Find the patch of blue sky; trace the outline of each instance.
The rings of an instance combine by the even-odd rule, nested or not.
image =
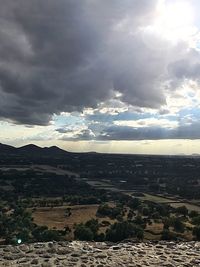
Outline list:
[[[152,119],[152,114],[146,113],[137,113],[127,112],[123,112],[121,113],[115,114],[101,113],[90,115],[87,116],[87,120],[90,121],[108,122],[124,120],[128,121],[132,120],[136,120],[149,118],[151,117]]]
[[[170,121],[177,121],[177,120],[179,116],[178,114],[173,115],[175,114],[172,115],[171,113],[170,115],[166,115],[163,117],[163,115],[160,115],[156,117],[159,119],[164,119],[162,118],[169,120]]]
[[[116,120],[136,120],[150,118],[150,117],[155,116],[149,113],[139,113],[123,112],[125,113],[120,113],[116,115]]]
[[[193,92],[189,92],[187,93],[188,97],[193,98],[195,97],[195,93]]]
[[[53,119],[55,126],[58,127],[72,125],[80,125],[78,124],[82,125],[85,124],[85,119],[84,117],[80,117],[77,113],[77,115],[67,114],[63,114],[59,115],[55,115]]]
[[[182,121],[184,124],[185,118],[187,121],[187,118],[191,118],[189,119],[194,122],[195,121],[199,121],[200,115],[200,109],[198,108],[186,108],[179,111],[179,121]]]
[[[152,118],[157,119],[164,119],[162,118],[172,121],[176,121],[177,119],[177,115],[166,115],[164,116],[158,113],[153,114],[151,113],[127,113],[121,114],[123,113],[119,114],[116,120],[134,120],[149,119],[147,118],[152,119]]]
[[[163,115],[161,115],[158,113],[153,114],[151,113],[141,113],[127,112],[128,111],[116,114],[100,113],[96,114],[88,115],[85,117],[81,117],[80,114],[67,114],[55,115],[53,119],[55,127],[60,127],[74,125],[86,125],[91,122],[93,121],[107,123],[111,123],[115,121],[128,121],[146,119],[153,119],[151,118],[159,119],[163,119]],[[177,120],[177,117],[181,116],[179,114],[175,115],[165,115],[164,118],[171,121]],[[186,115],[189,112],[185,112]]]
[[[171,121],[177,120],[177,115],[173,115],[169,114],[170,115],[165,114],[164,116],[158,113],[137,113],[123,112],[125,113],[121,113],[117,115],[116,116],[116,120],[132,120],[149,119],[147,118],[153,119],[151,118],[158,119],[167,119]]]
[[[196,43],[196,49],[199,50],[200,50],[200,41],[199,39]]]
[[[179,116],[181,117],[185,117],[189,115],[194,118],[200,118],[200,108],[183,108],[185,109],[181,109],[179,112]]]

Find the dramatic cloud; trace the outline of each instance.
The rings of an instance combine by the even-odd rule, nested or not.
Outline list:
[[[21,139],[29,141],[50,141],[55,140],[59,142],[76,141],[88,141],[92,140],[104,142],[116,140],[200,139],[200,126],[199,121],[200,111],[200,42],[199,17],[200,3],[196,0],[59,0],[16,0],[0,0],[1,7],[0,12],[0,107],[1,139],[7,138],[6,132],[16,128],[17,135],[16,142]],[[14,138],[14,134],[10,134],[10,138]]]
[[[115,141],[120,140],[124,141],[143,140],[151,140],[174,139],[190,139],[192,140],[200,138],[200,123],[196,122],[191,123],[187,123],[184,125],[180,125],[176,127],[163,127],[158,125],[152,126],[135,127],[119,125],[101,125],[98,127],[91,126],[92,129],[84,129],[77,132],[75,131],[65,130],[58,129],[57,131],[62,134],[65,133],[60,138],[60,140],[73,141],[87,140],[104,141]]]
[[[123,102],[134,107],[159,109],[166,104],[166,92],[174,80],[183,80],[187,78],[199,79],[199,54],[191,48],[189,53],[187,44],[182,41],[174,43],[166,40],[150,27],[154,22],[159,1],[153,0],[113,0],[109,1],[87,0],[58,0],[35,1],[25,0],[0,0],[1,5],[0,16],[1,25],[0,30],[0,118],[9,120],[28,125],[43,125],[48,124],[54,114],[59,114],[63,112],[81,111],[85,108],[95,108],[101,103],[117,97]],[[191,68],[187,69],[188,63]]]

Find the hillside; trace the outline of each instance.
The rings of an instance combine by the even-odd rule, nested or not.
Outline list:
[[[55,157],[57,155],[67,155],[69,152],[66,151],[61,149],[60,148],[55,146],[49,147],[45,147],[43,148],[33,144],[30,144],[20,147],[17,148],[9,145],[3,144],[0,143],[0,156],[1,154],[5,154],[8,156],[13,154],[22,156],[23,155],[28,155],[30,156],[36,154],[42,156],[42,155],[46,155]]]
[[[177,266],[181,267],[185,266],[190,267],[200,266],[200,242],[178,243],[170,242],[150,243],[142,243],[126,242],[115,245],[103,243],[92,243],[73,241],[75,242],[62,242],[38,243],[26,245],[23,244],[19,246],[4,246],[0,247],[0,266],[13,266],[17,267],[34,266],[50,267],[57,266],[98,267],[111,266],[116,267],[123,266],[138,267],[146,266],[173,267]]]

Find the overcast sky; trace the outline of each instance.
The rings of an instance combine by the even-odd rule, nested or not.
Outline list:
[[[0,12],[0,142],[20,146],[31,142],[42,146],[57,145],[71,151],[89,151],[163,154],[200,153],[200,11],[200,2],[195,0],[46,0],[0,0],[1,7]]]

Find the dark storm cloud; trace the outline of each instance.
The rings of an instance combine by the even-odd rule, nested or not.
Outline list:
[[[162,84],[168,77],[167,65],[172,64],[168,71],[173,75],[177,76],[177,72],[180,67],[176,60],[183,60],[186,48],[182,45],[170,46],[149,32],[141,31],[141,28],[150,24],[154,18],[157,0],[100,0],[48,0],[44,1],[38,0],[0,0],[1,7],[0,14],[0,118],[9,120],[28,125],[45,125],[49,123],[53,114],[58,114],[62,112],[82,111],[85,107],[95,107],[101,102],[113,98],[116,92],[122,93],[120,99],[125,103],[138,107],[158,108],[165,103],[164,89]]]
[[[64,111],[80,110],[86,106],[95,106],[98,100],[103,100],[108,97],[110,93],[107,89],[109,84],[105,72],[101,66],[92,62],[91,57],[96,61],[95,54],[98,49],[99,36],[88,19],[83,1],[65,1],[61,0],[57,1],[52,0],[44,1],[15,1],[9,0],[0,4],[4,7],[0,12],[1,25],[0,36],[0,97],[5,99],[0,108],[0,117],[5,118],[12,119],[18,122],[29,124],[44,124],[48,123],[53,113],[57,113]]]
[[[159,127],[147,127],[135,128],[127,126],[118,126],[114,125],[107,128],[102,131],[98,137],[99,140],[146,140],[144,139],[153,140],[169,138],[170,138],[170,131],[166,129]]]
[[[151,140],[174,139],[189,139],[194,140],[200,138],[200,123],[196,122],[186,125],[181,125],[176,128],[170,129],[158,126],[150,127],[145,127],[135,128],[128,126],[124,126],[112,125],[110,126],[106,125],[102,125],[98,128],[99,127],[91,127],[91,129],[85,129],[76,134],[73,135],[73,131],[69,133],[71,133],[73,137],[68,137],[64,135],[59,139],[63,140],[74,141],[86,140],[107,141],[114,141],[121,140],[125,141],[136,140]],[[62,133],[64,132],[60,131],[58,132]],[[65,133],[68,131],[66,129]]]
[[[170,76],[174,79],[176,78],[177,80],[182,81],[185,79],[190,79],[199,80],[200,76],[200,53],[192,49],[190,49],[185,55],[178,60],[170,64],[169,63],[168,69]]]
[[[192,140],[200,138],[200,123],[198,122],[192,122],[192,123],[185,125],[180,125],[176,128],[170,128],[172,129],[156,126],[158,127],[146,127],[136,128],[125,126],[116,126],[116,125],[105,128],[104,131],[102,131],[98,137],[98,139],[107,140],[146,140],[146,139],[150,140],[171,139],[192,139]]]
[[[45,1],[35,0],[9,0],[5,1],[0,0],[1,5],[0,16],[1,25],[0,30],[0,117],[16,121],[18,123],[47,125],[53,114],[58,114],[63,111],[80,111],[85,107],[95,107],[101,101],[111,98],[115,90],[122,92],[122,100],[134,105],[156,107],[164,102],[162,91],[155,90],[156,78],[154,72],[157,68],[145,45],[141,41],[141,37],[136,37],[127,36],[131,26],[133,32],[137,31],[139,26],[147,25],[152,19],[157,1],[140,0],[109,1],[73,0],[49,0]],[[128,23],[124,30],[119,30],[122,23]],[[146,65],[152,60],[151,69]]]
[[[80,131],[78,134],[73,134],[73,132],[70,132],[72,136],[73,137],[69,137],[65,135],[64,135],[60,138],[61,140],[70,141],[86,140],[107,141],[114,141],[121,140],[125,141],[132,140],[154,140],[170,138],[174,138],[173,136],[173,132],[170,130],[164,128],[158,127],[147,127],[135,128],[127,126],[116,126],[118,125],[107,126],[103,128],[102,125],[98,128],[98,126],[94,127],[91,128],[96,131],[92,132],[92,130],[91,129],[85,130]],[[58,131],[61,133],[69,133],[69,131]],[[98,129],[99,130],[101,130],[99,133]],[[95,134],[93,133],[95,132],[97,133]]]

